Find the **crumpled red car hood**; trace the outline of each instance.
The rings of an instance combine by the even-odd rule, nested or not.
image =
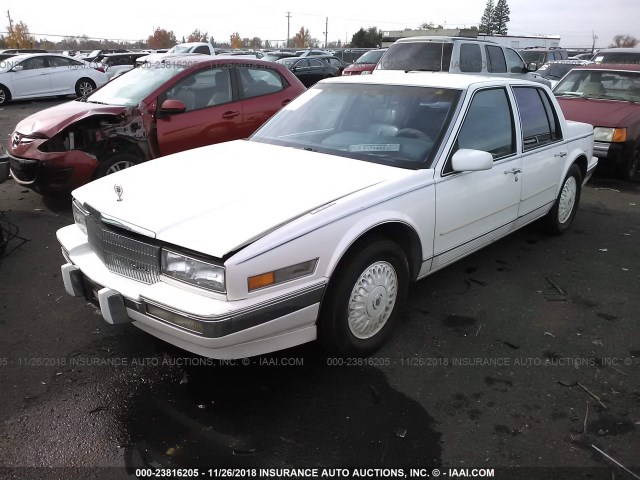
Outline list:
[[[36,113],[23,120],[17,125],[15,130],[22,134],[32,134],[37,133],[50,138],[68,126],[84,118],[94,115],[118,115],[123,113],[129,108],[124,106],[104,105],[79,101],[71,101],[66,103],[49,108]]]
[[[591,100],[579,98],[564,98],[556,97],[560,105],[566,119],[587,123],[594,126],[609,127],[620,127],[627,126],[625,120],[631,115],[640,113],[640,105],[628,102],[621,101],[599,100],[597,99]]]

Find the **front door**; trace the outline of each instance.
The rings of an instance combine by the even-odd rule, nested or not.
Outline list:
[[[17,64],[19,70],[11,72],[13,86],[12,91],[13,97],[16,98],[42,96],[49,94],[51,87],[49,74],[44,55],[36,57],[32,57]]]
[[[157,127],[157,139],[161,155],[166,155],[211,144],[242,138],[243,134],[241,130],[243,115],[242,104],[233,94],[230,67],[215,67],[206,68],[180,80],[161,95],[158,100]],[[186,112],[164,115],[161,111],[162,102],[168,99],[178,99],[186,105]]]
[[[447,160],[442,167],[436,180],[436,226],[434,242],[434,269],[443,266],[472,251],[502,235],[517,218],[521,191],[521,159],[517,152],[515,129],[509,96],[505,88],[491,88],[478,91],[474,94]],[[494,158],[493,166],[490,170],[479,171],[457,172],[453,170],[451,158],[458,149],[472,149],[490,152]]]

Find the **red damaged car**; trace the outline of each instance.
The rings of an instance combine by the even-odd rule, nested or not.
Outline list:
[[[214,57],[194,55],[167,59],[154,65],[141,66],[113,80],[86,97],[41,111],[20,122],[10,137],[7,148],[12,176],[19,183],[45,195],[65,193],[94,179],[154,158],[206,145],[248,137],[279,109],[306,89],[284,65],[254,59]]]
[[[638,175],[640,168],[640,64],[593,64],[582,67],[577,67],[571,71],[555,86],[553,91],[567,119],[588,123],[594,126],[594,155],[599,158],[598,168],[613,170],[622,178],[632,179]]]

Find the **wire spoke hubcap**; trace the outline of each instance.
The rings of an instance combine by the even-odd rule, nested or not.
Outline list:
[[[570,217],[574,207],[576,198],[577,188],[577,183],[575,177],[571,176],[566,181],[563,186],[559,201],[558,210],[558,221],[561,223],[565,223]]]
[[[107,168],[106,175],[108,175],[114,173],[127,168],[134,166],[134,162],[128,161],[122,161],[114,163],[108,170]]]
[[[348,304],[348,323],[350,331],[357,339],[368,339],[377,334],[384,326],[390,317],[396,301],[398,292],[398,278],[393,266],[387,262],[379,261],[369,266],[360,276],[353,287]]]

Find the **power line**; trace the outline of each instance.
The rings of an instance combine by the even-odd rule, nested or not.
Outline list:
[[[91,37],[84,35],[65,35],[45,33],[41,33],[29,32],[30,35],[37,36],[49,37],[72,38],[80,39],[97,40],[117,41],[126,42],[137,42],[143,39],[122,39],[99,37]],[[12,32],[4,31],[0,31],[0,34],[9,34]]]

